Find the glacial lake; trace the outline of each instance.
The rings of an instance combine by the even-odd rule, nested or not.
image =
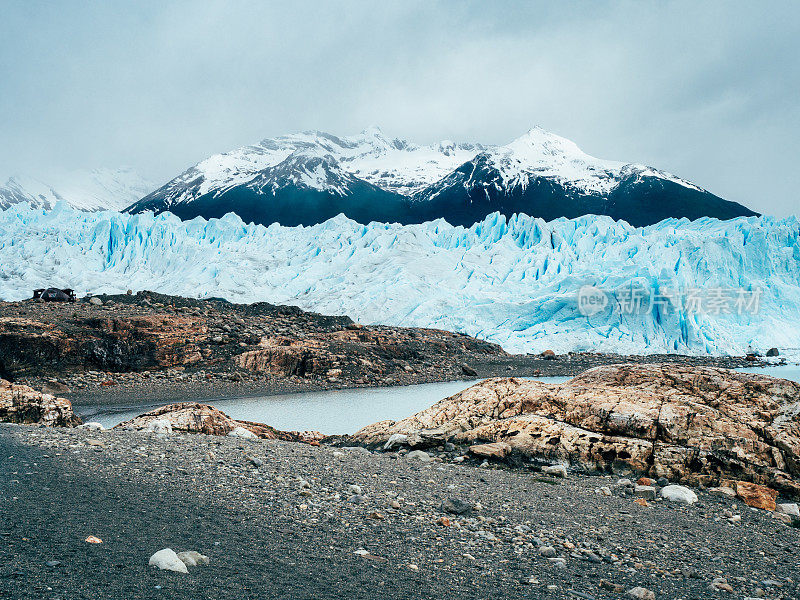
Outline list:
[[[480,380],[465,381],[458,381],[378,388],[365,388],[319,391],[256,397],[236,398],[202,401],[224,412],[234,419],[265,423],[281,430],[294,431],[315,430],[325,434],[350,434],[369,424],[386,419],[399,420],[427,408],[439,400],[457,393],[475,384]],[[134,417],[160,405],[147,404],[135,406],[75,407],[84,422],[91,421],[99,422],[107,428]],[[569,377],[541,377],[535,379],[548,383],[565,382]]]
[[[382,388],[363,388],[300,393],[203,401],[216,407],[235,419],[265,423],[281,430],[315,430],[327,434],[350,434],[367,425],[382,420],[400,420],[430,406],[439,400],[460,392],[479,380],[423,384]],[[160,404],[144,404],[135,406],[75,407],[82,420],[99,422],[108,428],[154,408]],[[779,367],[751,368],[738,369],[743,372],[759,373],[800,382],[800,366],[788,365]],[[547,383],[559,383],[565,381],[570,377],[541,377],[535,379]]]

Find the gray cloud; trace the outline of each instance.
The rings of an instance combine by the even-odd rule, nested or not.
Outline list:
[[[798,214],[800,175],[795,164],[800,153],[800,4],[794,3],[589,2],[585,3],[472,2],[405,2],[379,8],[372,2],[250,3],[246,2],[36,3],[5,3],[0,19],[0,175],[128,164],[154,178],[165,180],[208,155],[282,133],[313,128],[345,135],[379,123],[387,133],[425,143],[444,138],[504,144],[536,124],[572,139],[590,153],[600,157],[648,163],[690,179],[719,195],[774,215]]]

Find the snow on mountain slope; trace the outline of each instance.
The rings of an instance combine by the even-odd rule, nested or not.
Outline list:
[[[468,225],[480,220],[493,211],[509,216],[522,213],[550,220],[561,217],[574,218],[588,214],[607,215],[616,220],[621,219],[635,226],[651,225],[667,218],[683,218],[696,219],[708,216],[724,219],[757,215],[753,211],[739,204],[725,200],[697,186],[665,172],[642,165],[597,159],[581,151],[574,143],[536,127],[507,145],[488,149],[478,154],[442,179],[416,193],[411,199],[410,211],[419,223],[444,216],[452,224]]]
[[[94,211],[99,210],[107,210],[120,211],[153,190],[156,186],[154,182],[144,178],[131,168],[108,169],[102,168],[89,171],[77,171],[65,174],[58,181],[56,189],[69,205],[80,210]]]
[[[457,144],[447,141],[430,146],[417,146],[402,140],[391,140],[385,137],[379,128],[372,127],[355,136],[338,137],[319,131],[304,132],[266,139],[255,145],[242,147],[226,153],[211,156],[186,171],[163,187],[158,196],[165,208],[170,209],[177,205],[189,203],[208,194],[219,195],[237,186],[248,184],[263,171],[277,166],[293,156],[296,160],[325,158],[338,163],[343,170],[385,190],[410,194],[436,181],[480,150],[483,146],[472,144]],[[324,177],[306,182],[307,186],[323,190],[328,186]]]
[[[5,208],[18,202],[26,202],[34,206],[46,209],[52,208],[60,201],[64,201],[71,206],[80,210],[92,211],[103,210],[122,210],[153,190],[155,185],[143,178],[130,168],[98,169],[88,171],[76,171],[62,174],[49,183],[45,183],[35,178],[24,176],[12,176],[5,184],[0,186],[0,208]]]
[[[584,193],[607,194],[614,189],[625,174],[635,172],[645,176],[658,177],[695,190],[704,191],[698,186],[667,173],[647,166],[595,158],[583,152],[574,142],[544,130],[539,127],[535,127],[522,136],[505,145],[488,150],[489,161],[500,171],[505,188],[520,185],[524,188],[533,177],[546,177],[557,181],[567,187],[579,190]]]
[[[600,216],[548,222],[522,215],[507,220],[496,213],[469,228],[450,226],[442,220],[416,225],[380,224],[361,225],[342,216],[312,227],[248,226],[233,214],[218,220],[181,221],[173,215],[82,213],[61,205],[49,213],[20,204],[0,212],[0,299],[28,298],[32,289],[52,285],[75,288],[79,294],[148,289],[196,297],[220,296],[239,302],[265,301],[290,304],[327,314],[347,314],[362,322],[436,327],[463,332],[500,343],[509,351],[586,350],[627,353],[663,352],[741,354],[748,348],[796,348],[800,339],[800,224],[797,219],[741,218],[725,222],[712,219],[667,221],[641,229]],[[672,313],[657,304],[643,313],[603,312],[585,317],[578,309],[577,291],[589,284],[613,291],[635,284],[651,289],[670,290],[763,289],[759,312],[681,310]]]
[[[448,140],[444,140],[430,146],[418,146],[402,140],[389,141],[378,128],[373,127],[350,139],[354,141],[356,151],[343,156],[343,166],[357,176],[373,184],[386,190],[409,196],[440,179],[485,148],[482,144],[458,143]],[[368,146],[372,149],[365,152],[359,149]]]
[[[574,143],[537,127],[503,147],[445,141],[429,146],[418,146],[400,139],[389,139],[376,127],[355,136],[340,138],[323,132],[308,132],[277,137],[204,160],[127,209],[130,213],[170,211],[183,219],[218,217],[232,211],[247,221],[264,224],[315,225],[341,212],[360,223],[395,221],[406,225],[442,218],[453,224],[469,226],[495,211],[510,217],[517,212],[544,218],[575,217],[587,214],[604,214],[642,226],[670,217],[697,218],[711,216],[724,219],[756,215],[746,207],[727,201],[673,175],[642,165],[597,159],[581,151]],[[293,202],[318,210],[290,211]]]
[[[34,207],[46,209],[52,208],[58,201],[62,200],[60,195],[48,185],[34,179],[20,176],[15,176],[9,178],[0,188],[0,209],[4,209],[16,203],[27,203]]]

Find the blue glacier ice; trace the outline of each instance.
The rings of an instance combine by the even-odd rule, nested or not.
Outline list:
[[[508,219],[496,213],[469,228],[451,226],[442,220],[417,225],[359,224],[341,215],[314,227],[288,227],[245,224],[232,213],[220,219],[182,221],[170,214],[85,213],[60,205],[49,211],[18,204],[0,212],[0,298],[13,301],[29,297],[32,289],[51,285],[74,288],[79,295],[145,290],[196,297],[223,297],[236,302],[263,301],[292,304],[321,313],[346,314],[361,322],[449,329],[491,340],[514,352],[586,350],[625,353],[741,354],[748,349],[797,349],[800,344],[800,226],[796,218],[749,217],[732,220],[667,220],[642,229],[605,217],[590,216],[548,222],[519,214]],[[757,308],[692,311],[678,303],[666,306],[656,303],[632,314],[613,309],[621,290],[646,289],[651,300],[663,290],[715,290],[761,292]],[[593,285],[611,297],[608,310],[588,316],[578,308],[578,290]]]

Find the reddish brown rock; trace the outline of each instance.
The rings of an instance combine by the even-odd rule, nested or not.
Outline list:
[[[45,373],[61,374],[66,372],[91,368],[115,370],[134,370],[164,368],[195,363],[202,359],[199,344],[206,338],[206,328],[198,319],[159,314],[124,317],[103,317],[89,316],[66,323],[55,323],[19,317],[0,317],[0,355],[4,366],[0,369],[13,373],[15,377],[35,376]]]
[[[637,480],[637,485],[644,486],[653,486],[655,482],[651,479],[647,477],[642,477]]]
[[[212,406],[198,403],[178,403],[160,407],[156,409],[119,424],[115,428],[145,430],[153,421],[168,421],[173,431],[221,436],[225,436],[240,427],[246,429],[262,439],[275,439],[308,443],[317,445],[323,437],[319,432],[287,432],[278,430],[268,425],[252,422],[235,420]]]
[[[23,424],[38,424],[53,427],[72,427],[82,424],[81,419],[74,414],[70,402],[66,399],[39,392],[25,385],[16,385],[0,378],[0,422],[5,422]]]
[[[778,495],[777,491],[764,486],[753,483],[742,481],[736,481],[736,495],[745,502],[748,506],[770,511],[775,511],[776,507],[776,499]]]
[[[235,357],[235,363],[240,367],[251,371],[286,376],[304,376],[308,374],[326,372],[331,364],[330,355],[325,352],[323,345],[319,340],[290,340],[286,338],[264,338],[260,343],[258,349],[247,351]]]
[[[368,425],[354,436],[358,443],[379,444],[395,433],[413,435],[416,431],[437,428],[461,443],[504,442],[523,454],[549,460],[566,460],[583,469],[607,471],[622,467],[653,478],[663,477],[681,483],[715,485],[723,478],[732,478],[773,486],[790,494],[795,492],[800,474],[800,384],[763,375],[739,373],[723,369],[666,364],[662,365],[618,365],[593,368],[560,385],[510,378],[488,379],[417,414],[396,423]]]

